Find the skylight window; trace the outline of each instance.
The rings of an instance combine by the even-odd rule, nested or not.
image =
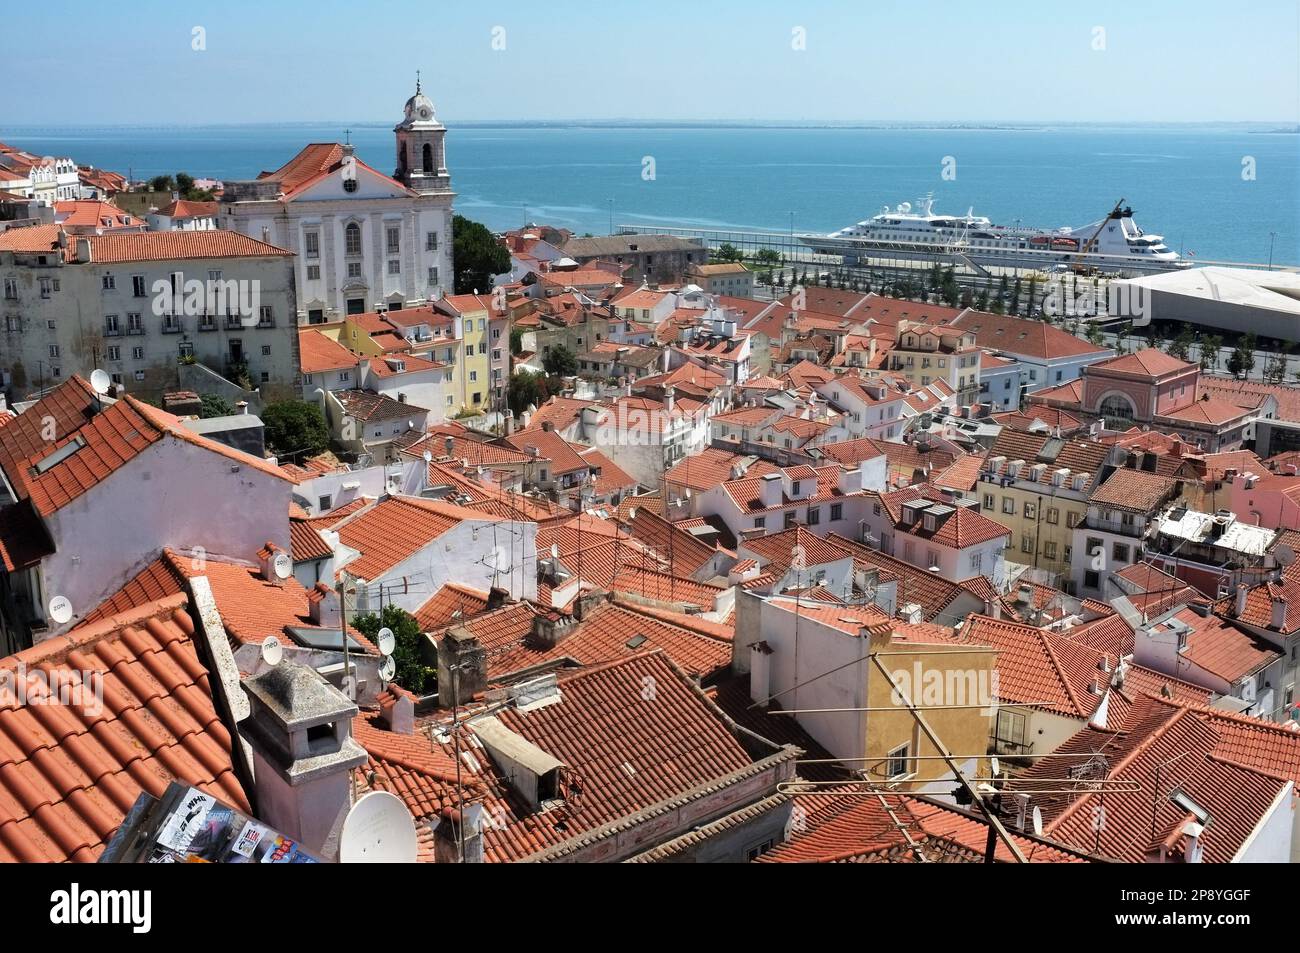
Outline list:
[[[58,448],[36,463],[33,468],[38,476],[47,472],[86,446],[86,442],[82,436],[76,435],[68,443]]]

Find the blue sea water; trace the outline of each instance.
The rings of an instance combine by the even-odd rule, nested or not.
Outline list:
[[[449,123],[447,150],[458,211],[498,231],[531,220],[602,235],[616,224],[705,225],[787,230],[806,231],[830,231],[933,190],[938,211],[960,215],[970,207],[998,223],[1056,227],[1097,221],[1123,196],[1145,231],[1163,234],[1170,246],[1202,260],[1267,262],[1272,232],[1274,262],[1300,264],[1300,135],[1251,132],[1242,127],[1047,126],[961,129],[837,127]],[[342,140],[343,125],[285,124],[200,127],[0,127],[0,140],[40,154],[57,154],[140,178],[177,171],[225,179],[247,178],[279,166],[307,142]],[[370,123],[350,127],[359,158],[387,173],[395,164],[391,125]],[[942,177],[946,156],[955,160],[955,179]],[[654,157],[654,179],[643,178],[644,158]],[[1243,162],[1253,166],[1253,178],[1243,174]]]

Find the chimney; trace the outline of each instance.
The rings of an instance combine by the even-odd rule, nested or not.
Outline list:
[[[242,401],[237,402],[235,406],[237,414],[242,415],[247,415],[249,412],[249,402],[240,400]]]
[[[414,700],[410,694],[390,685],[378,698],[382,720],[391,732],[397,734],[414,735]]]
[[[985,608],[984,615],[1000,621],[1002,617],[1002,607],[1000,599],[997,598],[985,601]]]
[[[548,420],[543,421],[541,429],[545,432],[549,433],[554,431],[554,425],[552,421]]]
[[[622,378],[623,388],[624,397],[632,397],[632,389],[633,383],[631,377],[627,375],[627,377]]]
[[[664,389],[664,402],[667,412],[671,414],[673,410],[675,401],[675,391],[674,386],[670,385]]]
[[[284,660],[279,665],[241,682],[250,702],[250,715],[241,722],[239,730],[252,752],[258,818],[328,861],[336,860],[343,821],[350,807],[351,772],[368,761],[368,753],[351,736],[352,721],[359,711],[356,705],[312,668]]]
[[[771,663],[773,651],[767,642],[761,640],[751,644],[750,693],[751,700],[760,704],[761,710],[766,710],[770,704],[766,701],[771,694]]]
[[[547,647],[553,647],[564,641],[572,632],[577,623],[575,619],[565,616],[559,616],[553,619],[547,613],[538,613],[533,616],[531,634],[533,639]]]
[[[1234,612],[1235,617],[1239,618],[1244,615],[1246,606],[1249,589],[1244,583],[1239,583],[1236,590],[1236,596]]]
[[[269,540],[258,553],[259,569],[263,580],[275,586],[283,586],[284,580],[279,577],[275,571],[276,557],[282,555],[287,557],[287,553]]]
[[[516,427],[516,420],[513,411],[506,409],[504,419],[506,436],[511,436],[515,433]]]
[[[309,615],[313,624],[323,628],[338,629],[342,627],[342,615],[338,591],[330,587],[323,582],[318,582],[313,589],[308,591],[307,596],[309,604]]]
[[[482,803],[478,801],[466,803],[463,817],[455,807],[444,808],[434,832],[435,840],[434,863],[483,863],[484,857],[482,834],[484,813]]]
[[[498,586],[493,586],[489,591],[485,611],[492,611],[499,608],[509,600],[510,594],[508,590]]]
[[[1283,633],[1285,629],[1287,616],[1288,602],[1284,597],[1276,596],[1272,599],[1271,610],[1270,628]]]
[[[588,619],[591,614],[600,607],[608,603],[610,599],[610,594],[602,589],[591,589],[581,594],[576,601],[574,608],[574,615],[580,622]]]
[[[75,262],[82,264],[91,264],[93,259],[90,240],[87,238],[77,238],[75,245],[76,249],[75,256]]]
[[[783,475],[779,473],[770,473],[763,476],[760,486],[760,502],[763,507],[770,508],[781,504],[783,496]]]
[[[862,491],[862,475],[861,470],[857,467],[849,469],[841,470],[839,476],[839,489],[841,493],[847,495]]]
[[[485,690],[487,682],[487,658],[486,651],[474,636],[462,626],[456,626],[448,631],[437,646],[438,688],[438,704],[441,709],[464,705],[477,694]]]

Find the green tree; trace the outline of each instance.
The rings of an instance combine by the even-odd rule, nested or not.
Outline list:
[[[201,409],[199,418],[206,419],[216,417],[233,415],[236,411],[229,401],[219,395],[205,394],[200,397]]]
[[[299,459],[314,456],[328,449],[330,438],[329,430],[320,407],[314,403],[295,400],[286,400],[270,403],[260,415],[264,425],[265,442],[268,448],[279,457]]]
[[[1167,353],[1176,358],[1183,361],[1189,361],[1191,347],[1194,341],[1194,332],[1190,325],[1184,323],[1177,336],[1170,342]]]
[[[760,264],[773,266],[781,263],[782,259],[781,254],[774,249],[768,248],[763,248],[758,250],[755,256],[755,261]]]
[[[1227,360],[1227,370],[1235,377],[1244,377],[1248,378],[1256,363],[1254,353],[1256,345],[1256,337],[1255,333],[1248,333],[1234,349]]]
[[[1201,338],[1199,348],[1199,363],[1202,371],[1211,372],[1217,369],[1219,358],[1219,352],[1223,342],[1221,337],[1216,335],[1206,335]]]
[[[1089,342],[1096,346],[1100,346],[1103,339],[1103,334],[1100,325],[1096,322],[1089,322],[1086,332],[1086,337]]]
[[[517,356],[522,353],[523,329],[518,327],[512,327],[510,331],[510,349],[512,356]]]
[[[437,668],[425,664],[421,653],[422,635],[419,624],[414,617],[400,607],[390,603],[384,606],[381,614],[365,613],[358,615],[352,622],[353,627],[373,641],[381,628],[388,628],[393,631],[395,643],[392,656],[395,664],[394,683],[418,696],[430,695],[436,690]]]
[[[171,192],[175,190],[175,184],[173,178],[169,175],[159,175],[151,178],[148,183],[149,190],[159,192]]]
[[[549,375],[570,376],[577,374],[579,365],[576,355],[567,347],[561,344],[554,347],[543,357],[543,365]]]
[[[507,391],[507,404],[518,417],[530,407],[540,407],[550,397],[549,381],[544,374],[520,371],[512,375]]]
[[[724,263],[737,262],[743,260],[743,254],[737,247],[730,243],[724,242],[715,250],[712,257],[715,261]]]
[[[510,254],[486,226],[457,214],[453,220],[453,254],[454,290],[455,294],[488,293],[492,289],[492,277],[510,270]]]

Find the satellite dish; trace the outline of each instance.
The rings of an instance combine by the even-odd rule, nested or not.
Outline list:
[[[557,543],[553,543],[550,550],[552,559],[558,559],[560,555],[558,545]]]
[[[267,637],[263,642],[261,646],[261,653],[263,661],[269,666],[274,667],[279,664],[283,657],[283,647],[278,637],[273,635]]]
[[[48,607],[49,616],[56,624],[61,625],[67,623],[73,617],[73,610],[71,602],[65,597],[60,595],[55,595],[50,601]]]
[[[423,452],[422,457],[426,464],[430,463],[433,459],[433,454],[427,449]]]
[[[376,638],[376,644],[381,654],[385,656],[390,656],[395,646],[395,637],[393,631],[387,627],[383,627],[378,632]]]
[[[385,655],[381,663],[379,669],[379,676],[382,681],[386,683],[391,682],[395,674],[396,664],[391,655]]]
[[[272,563],[272,568],[277,578],[282,580],[291,577],[293,570],[293,566],[292,561],[288,554],[279,551],[274,557]]]
[[[1290,547],[1286,545],[1278,545],[1274,551],[1274,556],[1277,562],[1281,566],[1289,566],[1295,561],[1296,555],[1295,551]]]
[[[106,394],[112,385],[110,375],[102,369],[95,369],[90,376],[90,382],[93,390],[101,396]]]
[[[993,757],[991,760],[991,769],[994,777],[1001,775],[999,758]]]
[[[341,863],[415,863],[417,856],[417,835],[414,820],[401,799],[388,791],[372,791],[359,798],[347,814],[340,834],[339,859]]]
[[[1040,807],[1035,806],[1032,811],[1032,823],[1033,833],[1037,836],[1042,836],[1043,828],[1042,813]]]

